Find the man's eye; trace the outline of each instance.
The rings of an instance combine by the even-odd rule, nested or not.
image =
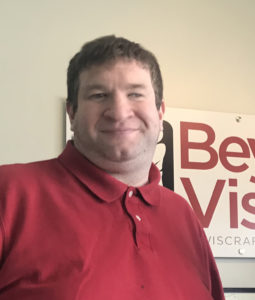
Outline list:
[[[142,97],[143,95],[140,93],[129,93],[129,95],[127,95],[131,98],[137,99]]]
[[[105,93],[93,93],[95,94],[91,94],[88,98],[92,100],[102,100],[106,98],[107,96],[107,94]]]

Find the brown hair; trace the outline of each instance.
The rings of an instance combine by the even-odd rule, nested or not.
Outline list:
[[[160,68],[156,58],[153,54],[138,44],[121,37],[116,37],[113,35],[105,36],[91,41],[83,45],[81,49],[70,61],[67,73],[67,103],[72,105],[74,113],[77,109],[77,98],[79,87],[79,76],[82,71],[89,68],[94,65],[99,65],[109,61],[123,58],[124,59],[134,59],[149,69],[155,94],[156,107],[159,109],[163,98],[163,83]]]

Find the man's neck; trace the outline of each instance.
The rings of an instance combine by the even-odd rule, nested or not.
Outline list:
[[[104,169],[106,172],[118,180],[128,185],[128,186],[132,186],[137,187],[142,186],[148,183],[148,178],[149,174],[150,166],[142,167],[136,164],[133,168],[129,166],[127,167],[126,168],[125,163],[121,163],[122,165],[118,167],[118,171],[114,170],[114,168],[111,168],[113,169],[109,171],[109,169]]]
[[[113,162],[106,160],[102,159],[95,160],[95,159],[90,161],[93,163],[115,178],[116,179],[128,185],[128,186],[132,186],[137,187],[142,186],[148,183],[149,171],[151,166],[151,162],[150,164],[142,162],[137,159],[133,161],[117,162]]]

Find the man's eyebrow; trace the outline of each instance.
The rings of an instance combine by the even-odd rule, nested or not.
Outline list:
[[[127,87],[129,89],[143,88],[143,89],[147,87],[143,84],[128,84]]]
[[[81,85],[81,90],[84,91],[88,92],[92,90],[104,90],[105,88],[105,86],[101,84],[90,84],[82,86]]]

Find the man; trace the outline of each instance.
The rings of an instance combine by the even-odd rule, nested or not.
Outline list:
[[[99,300],[168,300],[197,300],[224,299],[218,272],[204,233],[187,202],[171,191],[158,185],[160,177],[158,168],[151,163],[162,124],[164,110],[162,81],[159,66],[154,56],[139,45],[122,38],[107,36],[88,43],[71,59],[68,71],[68,89],[67,108],[73,133],[73,141],[69,141],[64,151],[58,158],[41,162],[3,166],[0,171],[1,255],[0,284],[0,300],[10,299]]]

